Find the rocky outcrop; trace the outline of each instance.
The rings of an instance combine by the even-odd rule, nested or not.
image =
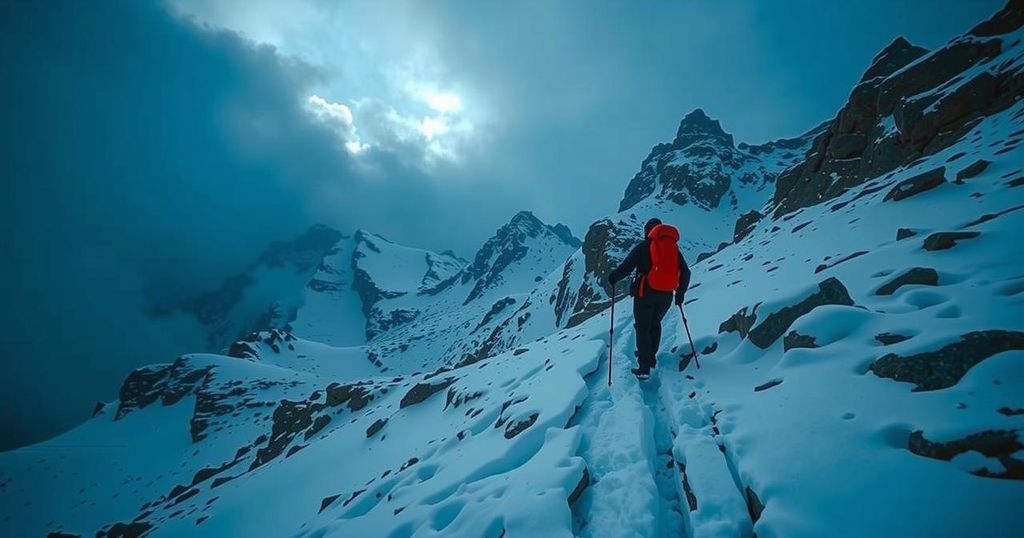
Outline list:
[[[811,137],[807,135],[757,146],[742,144],[737,147],[732,136],[724,131],[718,120],[712,120],[702,109],[696,109],[683,118],[672,142],[656,145],[642,163],[640,170],[630,181],[619,206],[619,212],[626,211],[651,196],[681,205],[692,204],[707,210],[716,208],[726,201],[736,208],[737,203],[736,194],[729,191],[740,185],[760,188],[774,181],[779,163],[783,163],[782,168],[798,161],[802,156]],[[778,162],[764,163],[759,159],[772,155]]]
[[[774,197],[775,217],[833,198],[855,186],[950,146],[966,134],[977,118],[1004,110],[1019,99],[1024,91],[1024,74],[1014,63],[997,60],[1006,45],[996,32],[1009,32],[1021,27],[1019,2],[1014,0],[1006,8],[978,27],[982,29],[953,40],[931,54],[899,37],[876,57],[844,106],[825,132],[815,139],[806,160],[779,176]]]
[[[733,244],[737,243],[747,236],[753,230],[756,225],[764,216],[756,210],[752,210],[740,216],[735,225],[733,240]]]
[[[765,349],[770,346],[789,329],[794,321],[814,309],[823,305],[843,305],[850,306],[854,304],[845,286],[837,279],[833,277],[819,283],[816,292],[812,293],[793,305],[785,306],[778,310],[769,314],[761,323],[751,329],[748,335],[749,340],[760,348]]]
[[[971,470],[972,474],[988,477],[1020,480],[1024,480],[1024,461],[1019,457],[1024,447],[1019,438],[1020,430],[988,430],[972,434],[951,441],[941,442],[928,440],[920,429],[910,433],[907,450],[917,455],[928,458],[949,461],[961,454],[971,451],[977,452],[986,457],[997,459],[1003,468],[1002,472],[993,472],[985,468]]]
[[[608,219],[602,219],[591,225],[585,237],[582,249],[584,264],[584,279],[582,284],[576,291],[570,314],[565,325],[569,328],[579,324],[608,307],[611,290],[607,282],[608,275],[614,267],[628,252],[642,236],[642,225],[622,221],[614,222]],[[625,293],[626,283],[620,283],[617,287],[620,296]],[[563,281],[568,286],[571,275],[563,274]]]
[[[886,195],[882,201],[899,201],[911,197],[915,195],[935,188],[946,182],[945,177],[945,167],[938,168],[922,173],[900,182],[893,187]]]
[[[566,245],[566,250],[578,248],[580,243],[564,225],[548,226],[528,211],[521,211],[515,215],[509,223],[501,227],[478,251],[472,263],[462,271],[459,277],[463,284],[474,281],[474,285],[463,304],[467,304],[482,295],[489,290],[499,286],[502,281],[502,274],[509,266],[525,257],[533,240],[546,236]]]
[[[975,238],[981,236],[980,232],[937,232],[926,237],[923,243],[923,248],[928,251],[946,250],[952,248],[957,245],[959,241]]]
[[[1024,349],[1024,333],[1016,331],[996,330],[970,332],[961,336],[959,341],[947,345],[937,350],[905,356],[890,353],[876,360],[870,367],[870,371],[879,377],[892,379],[897,381],[915,384],[914,392],[937,390],[953,386],[975,365],[992,356],[1007,351]]]
[[[895,277],[881,286],[875,291],[875,295],[891,295],[902,286],[909,285],[916,285],[937,286],[939,282],[939,277],[937,272],[931,268],[914,267]]]

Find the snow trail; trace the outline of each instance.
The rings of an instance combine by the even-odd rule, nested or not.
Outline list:
[[[655,452],[649,456],[655,481],[659,494],[658,527],[658,536],[670,537],[685,536],[682,510],[680,504],[681,477],[676,467],[673,453],[676,425],[671,419],[664,402],[661,387],[661,375],[668,373],[663,370],[656,370],[648,382],[641,383],[644,400],[653,421],[653,447]]]

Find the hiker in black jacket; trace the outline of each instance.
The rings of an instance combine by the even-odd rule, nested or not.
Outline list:
[[[661,337],[661,321],[673,303],[673,292],[670,287],[666,290],[665,282],[674,282],[678,277],[678,284],[674,290],[674,304],[681,305],[690,281],[691,273],[681,253],[675,243],[678,239],[678,233],[673,227],[664,225],[658,218],[652,218],[646,223],[644,238],[608,276],[612,286],[634,272],[629,292],[634,298],[633,310],[638,362],[639,367],[632,372],[643,380],[649,377],[650,369],[656,365],[656,357]],[[679,263],[661,263],[658,268],[670,267],[674,271],[678,266],[678,274],[648,276],[652,269],[652,240],[658,243],[655,252],[670,252],[674,247]],[[660,229],[654,233],[661,236],[654,238],[651,233],[656,227]],[[665,236],[672,241],[664,241]]]

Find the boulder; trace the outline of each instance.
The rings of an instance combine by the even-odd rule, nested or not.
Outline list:
[[[992,356],[1007,351],[1024,349],[1024,332],[1000,330],[987,330],[967,333],[961,336],[959,341],[947,345],[937,350],[905,356],[890,353],[878,359],[868,369],[877,376],[914,384],[914,392],[937,390],[953,386],[975,365]]]
[[[809,295],[797,303],[782,308],[770,314],[760,323],[751,329],[748,336],[752,343],[763,349],[770,347],[776,340],[784,334],[797,319],[819,306],[832,304],[852,306],[854,304],[846,288],[838,279],[832,277],[819,283],[817,291]]]
[[[928,251],[946,250],[955,247],[958,241],[966,239],[971,239],[981,236],[980,232],[937,232],[926,237],[923,243],[923,248]]]
[[[899,201],[937,187],[946,182],[945,177],[945,167],[940,167],[917,175],[896,184],[884,197],[883,201]]]
[[[902,286],[915,284],[918,285],[937,286],[939,281],[938,273],[933,268],[914,267],[885,283],[875,291],[875,295],[891,295]]]

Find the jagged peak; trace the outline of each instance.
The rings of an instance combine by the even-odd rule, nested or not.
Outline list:
[[[702,139],[711,138],[719,139],[730,146],[733,146],[733,137],[722,129],[720,122],[709,117],[702,108],[696,108],[685,116],[681,121],[673,145],[675,149],[680,149]]]
[[[881,50],[873,59],[869,67],[861,78],[861,82],[881,76],[884,77],[890,75],[920,57],[928,53],[927,49],[914,45],[902,36],[898,36],[888,45]]]
[[[987,37],[1006,34],[1024,26],[1024,0],[1009,0],[1005,6],[998,12],[994,14],[991,18],[976,25],[968,33],[976,36]]]

